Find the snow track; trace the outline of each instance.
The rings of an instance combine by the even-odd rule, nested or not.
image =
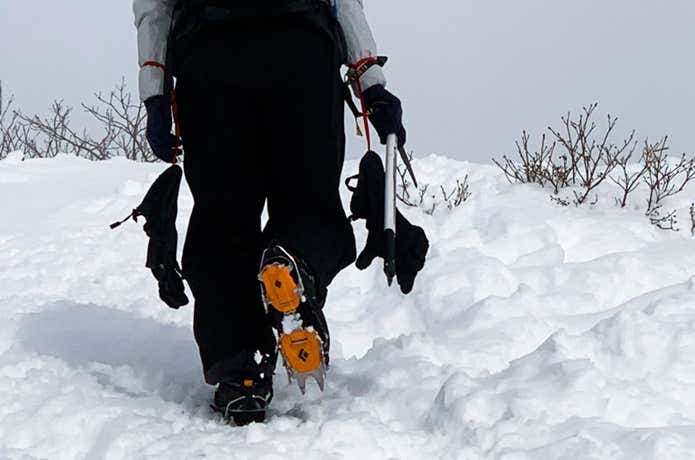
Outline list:
[[[469,173],[473,198],[461,208],[429,215],[409,209],[409,218],[427,229],[433,243],[427,267],[408,298],[386,288],[379,266],[362,273],[348,268],[331,289],[327,310],[335,347],[325,395],[310,384],[306,398],[278,371],[275,399],[268,424],[230,429],[208,408],[213,389],[204,385],[191,329],[192,310],[170,311],[158,301],[155,283],[144,266],[146,240],[139,225],[129,224],[112,233],[107,224],[129,213],[164,166],[136,164],[120,159],[95,164],[71,157],[22,161],[18,154],[0,162],[0,384],[0,459],[170,459],[175,458],[296,459],[689,459],[695,458],[695,242],[685,233],[668,233],[652,228],[639,210],[615,210],[608,194],[596,208],[560,208],[550,202],[545,192],[531,186],[510,186],[493,168],[434,157],[417,160],[422,182],[451,183]],[[182,234],[193,202],[185,189],[180,200],[180,227]],[[688,207],[688,197],[672,207]],[[357,240],[366,237],[360,225]],[[345,172],[357,170],[351,162]]]

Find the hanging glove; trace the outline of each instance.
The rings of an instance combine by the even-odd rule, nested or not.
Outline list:
[[[148,98],[144,103],[146,108],[147,114],[146,137],[154,154],[163,161],[169,163],[174,163],[176,156],[181,154],[181,140],[172,133],[172,120],[171,103],[168,96],[160,95],[156,95]]]
[[[385,174],[383,164],[379,156],[374,152],[369,151],[363,158],[360,164],[357,188],[351,188],[353,195],[350,206],[353,220],[366,219],[366,224],[368,235],[366,246],[357,259],[356,267],[361,270],[367,269],[377,257],[385,258],[386,249],[386,239],[384,227],[384,210]],[[402,292],[406,295],[412,291],[416,276],[424,266],[429,246],[429,242],[423,229],[410,223],[401,213],[397,211],[396,220],[396,277]]]
[[[176,164],[166,169],[151,186],[140,205],[124,220],[110,225],[113,230],[131,218],[136,221],[139,216],[145,217],[146,222],[143,228],[149,239],[146,262],[146,267],[150,269],[158,284],[160,297],[170,308],[177,309],[189,303],[185,291],[181,270],[176,257],[178,235],[176,230],[177,202],[182,174],[181,168]]]
[[[160,299],[173,309],[177,309],[188,304],[189,300],[185,293],[185,289],[182,278],[182,272],[176,257],[176,245],[177,237],[175,227],[172,234],[171,228],[164,229],[156,228],[148,220],[144,227],[145,232],[150,238],[147,251],[146,267],[150,269],[158,284]]]
[[[171,308],[177,309],[188,303],[182,279],[181,270],[176,257],[178,235],[175,224],[177,213],[177,202],[182,174],[181,168],[175,165],[168,168],[153,184],[140,205],[134,212],[134,217],[143,216],[147,219],[143,229],[150,238],[147,252],[146,267],[150,269],[153,275],[158,282],[160,298]]]
[[[412,291],[417,274],[424,266],[429,246],[429,242],[423,229],[408,222],[401,213],[397,211],[396,232],[396,273],[397,281],[403,293],[408,294]],[[368,268],[376,257],[385,258],[386,247],[385,232],[383,228],[374,228],[370,230],[368,220],[368,239],[365,247],[358,257],[356,267],[361,270]]]
[[[403,147],[406,142],[406,132],[402,122],[402,114],[403,116],[401,101],[381,85],[377,84],[366,89],[363,93],[364,102],[368,112],[370,120],[378,134],[382,144],[386,144],[386,140],[388,135],[395,133],[398,139],[398,146]]]

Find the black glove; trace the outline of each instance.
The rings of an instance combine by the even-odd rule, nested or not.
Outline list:
[[[406,132],[402,122],[402,108],[400,100],[381,85],[373,85],[363,92],[363,98],[369,114],[369,119],[379,135],[381,143],[385,145],[387,136],[391,134],[396,134],[398,139],[398,146],[401,147],[405,145],[406,141]]]
[[[417,274],[424,266],[429,245],[425,232],[422,228],[412,224],[398,211],[396,226],[396,277],[402,292],[406,295],[412,291]],[[385,233],[383,228],[370,229],[368,220],[368,237],[366,245],[356,261],[356,267],[361,270],[368,268],[376,257],[385,258]]]
[[[151,271],[158,283],[160,299],[173,309],[177,309],[188,304],[189,301],[185,293],[181,269],[176,258],[176,246],[177,236],[174,228],[173,233],[170,228],[165,229],[157,228],[148,220],[144,227],[145,232],[150,236],[147,253],[146,265]]]
[[[154,154],[160,159],[168,163],[173,163],[177,155],[181,154],[181,140],[176,136],[172,134],[172,119],[171,104],[169,98],[163,95],[158,95],[149,97],[144,103],[146,108],[147,114],[146,137]]]
[[[136,221],[141,216],[145,217],[146,222],[143,228],[149,238],[147,253],[146,265],[158,282],[160,298],[171,308],[176,309],[186,305],[189,301],[185,293],[181,269],[176,258],[178,234],[176,228],[177,202],[182,174],[182,169],[177,165],[172,165],[160,175],[147,192],[141,204],[124,220],[111,224],[111,228],[115,229],[131,218]]]
[[[357,187],[353,191],[353,195],[350,206],[354,219],[366,219],[368,234],[366,246],[357,259],[356,265],[358,269],[363,270],[370,266],[376,257],[384,258],[386,250],[384,224],[384,198],[385,174],[383,164],[379,156],[373,152],[368,152],[361,161]],[[396,222],[396,274],[398,283],[403,293],[407,294],[412,291],[416,275],[424,266],[429,246],[429,242],[423,229],[410,223],[401,213],[397,211]]]
[[[160,298],[171,308],[176,309],[186,305],[189,301],[185,293],[181,269],[176,258],[178,236],[176,228],[177,202],[183,171],[177,164],[166,169],[155,181],[146,194],[141,204],[124,220],[111,224],[111,228],[115,229],[130,219],[137,221],[138,217],[145,217],[146,222],[143,228],[149,238],[147,253],[146,265],[158,282]]]
[[[160,175],[150,188],[143,201],[134,211],[134,217],[143,216],[147,219],[143,229],[150,238],[148,247],[146,265],[158,281],[160,298],[170,307],[176,309],[187,304],[188,300],[183,284],[181,271],[176,256],[178,235],[176,230],[177,202],[182,174],[181,168],[177,165],[171,166]]]

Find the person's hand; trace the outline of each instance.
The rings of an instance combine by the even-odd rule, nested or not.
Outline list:
[[[406,144],[406,132],[402,122],[402,114],[403,116],[401,101],[381,85],[375,85],[370,87],[363,92],[363,96],[370,120],[377,132],[382,144],[386,144],[387,137],[391,134],[396,134],[399,148]]]
[[[174,163],[177,155],[181,154],[181,140],[172,133],[172,119],[171,104],[169,98],[163,95],[158,95],[149,97],[144,103],[146,108],[147,114],[146,137],[154,154],[163,161],[169,163]]]

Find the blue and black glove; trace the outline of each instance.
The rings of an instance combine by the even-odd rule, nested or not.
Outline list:
[[[181,140],[172,133],[172,114],[171,105],[169,97],[162,95],[156,95],[148,98],[144,103],[146,108],[147,114],[146,137],[154,154],[163,161],[169,163],[174,163],[176,156],[181,154]]]
[[[403,147],[406,142],[406,132],[402,122],[402,118],[403,114],[401,102],[398,98],[387,90],[381,85],[374,85],[365,90],[363,93],[364,102],[368,111],[369,119],[376,130],[379,136],[381,143],[385,145],[388,135],[393,134],[397,134],[398,144],[399,147]]]

